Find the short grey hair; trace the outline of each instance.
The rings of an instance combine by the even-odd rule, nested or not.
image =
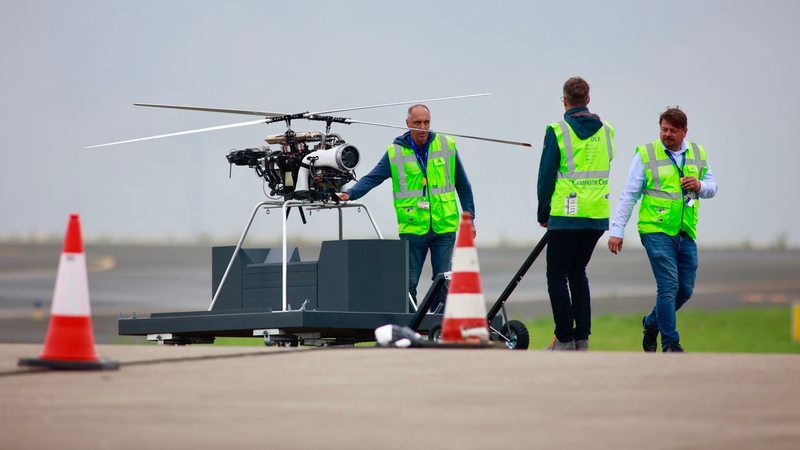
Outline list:
[[[414,108],[420,107],[424,108],[429,114],[430,112],[430,111],[428,107],[426,105],[422,104],[414,104],[408,108],[407,115],[407,116],[409,119]]]

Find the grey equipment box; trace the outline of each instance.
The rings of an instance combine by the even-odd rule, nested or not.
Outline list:
[[[322,242],[318,261],[302,261],[297,247],[287,252],[286,277],[286,310],[298,309],[302,306],[304,310],[364,312],[391,312],[404,313],[409,311],[408,286],[408,259],[407,242],[399,240],[370,239],[366,240],[339,240]],[[258,309],[276,311],[284,310],[282,302],[282,267],[281,249],[260,248],[250,249],[242,248],[233,263],[220,293],[211,310],[216,311],[243,309]],[[235,249],[234,245],[212,248],[212,293],[216,292]]]
[[[374,329],[386,324],[410,324],[413,319],[417,331],[424,333],[442,320],[442,314],[411,312],[408,291],[408,243],[400,240],[369,240],[342,240],[322,242],[318,261],[302,261],[297,248],[287,249],[286,268],[286,309],[283,304],[283,260],[280,249],[240,249],[236,258],[232,258],[235,247],[216,247],[212,249],[212,294],[216,293],[229,263],[231,267],[216,299],[206,311],[154,313],[148,316],[119,317],[119,335],[142,335],[168,344],[213,343],[216,337],[230,336],[243,337],[263,336],[265,341],[285,345],[351,345],[358,342],[374,341]]]

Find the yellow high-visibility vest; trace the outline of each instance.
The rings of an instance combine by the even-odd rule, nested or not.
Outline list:
[[[593,135],[585,139],[580,139],[565,120],[547,125],[554,131],[561,154],[561,159],[554,190],[551,200],[551,216],[597,219],[608,219],[610,215],[609,186],[610,163],[616,153],[613,140],[614,130],[607,122]]]
[[[387,150],[391,168],[394,202],[400,234],[427,234],[432,225],[434,233],[443,233],[454,232],[458,229],[459,215],[455,187],[456,146],[454,139],[438,133],[429,143],[427,165],[426,169],[427,177],[421,168],[413,149],[396,144],[388,145]]]
[[[638,233],[662,232],[672,236],[676,235],[681,231],[686,232],[692,239],[696,239],[698,216],[700,202],[696,192],[683,193],[680,181],[682,171],[684,176],[693,176],[702,181],[708,169],[707,157],[703,146],[687,141],[688,148],[683,156],[682,169],[672,160],[660,140],[636,148],[645,170],[646,183],[639,212]]]

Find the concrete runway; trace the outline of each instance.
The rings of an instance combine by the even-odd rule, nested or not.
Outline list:
[[[97,372],[45,371],[17,366],[18,360],[40,355],[48,320],[32,320],[32,299],[41,298],[48,312],[60,247],[27,249],[0,247],[0,415],[0,449],[122,449],[169,448],[216,449],[222,447],[300,449],[510,448],[675,449],[797,449],[800,442],[800,355],[604,352],[574,353],[500,350],[351,348],[347,349],[283,349],[259,347],[115,345],[118,313],[203,310],[211,296],[208,248],[86,247],[98,355],[120,361],[120,370]],[[793,251],[702,250],[698,289],[690,307],[707,309],[785,303],[800,299],[800,253]],[[594,312],[631,312],[647,310],[652,303],[651,275],[642,252],[631,251],[619,258],[598,250],[591,268]],[[528,253],[528,249],[479,249],[484,292],[490,303],[500,294]],[[507,303],[513,318],[549,316],[542,260],[534,266]]]
[[[42,371],[16,367],[18,358],[37,356],[41,346],[30,344],[0,344],[0,448],[22,450],[187,448],[195,450],[227,448],[330,449],[484,449],[489,448],[564,449],[797,449],[800,442],[800,355],[710,354],[649,354],[634,352],[555,352],[482,349],[292,349],[198,346],[98,346],[98,354],[121,362],[120,370],[97,372]]]

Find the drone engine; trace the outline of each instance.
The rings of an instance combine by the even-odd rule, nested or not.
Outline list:
[[[315,132],[304,132],[296,133],[290,130],[283,134],[268,136],[266,140],[268,144],[277,144],[281,149],[271,151],[269,146],[260,148],[251,148],[231,151],[226,158],[231,165],[247,166],[255,169],[256,174],[266,182],[270,189],[270,196],[281,196],[285,200],[338,201],[337,193],[341,191],[344,185],[355,179],[354,170],[359,162],[360,156],[356,147],[346,143],[338,134]]]

